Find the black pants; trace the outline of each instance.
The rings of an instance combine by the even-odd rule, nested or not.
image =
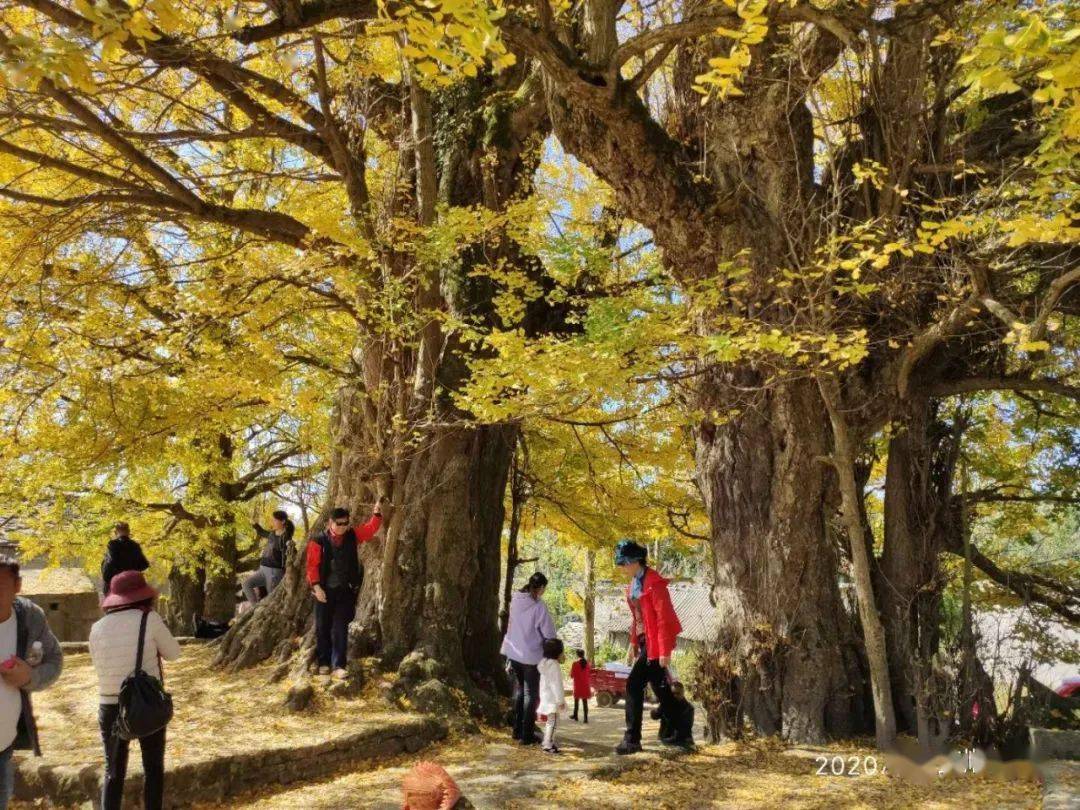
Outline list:
[[[625,720],[626,724],[625,739],[633,743],[640,743],[646,685],[651,685],[659,701],[661,713],[667,716],[673,716],[674,700],[668,680],[666,670],[660,666],[657,659],[649,660],[645,651],[645,647],[642,643],[639,647],[640,653],[628,677],[626,688]]]
[[[539,692],[540,674],[537,666],[520,663],[511,659],[511,663],[515,677],[517,686],[515,698],[515,713],[513,738],[527,744],[535,744],[535,735],[536,713],[539,702]]]
[[[584,722],[588,723],[588,713],[589,709],[588,698],[574,698],[574,710],[571,718],[575,720],[578,718],[578,713],[579,701],[583,706],[584,718]]]
[[[355,616],[357,595],[356,591],[347,587],[325,588],[326,602],[315,601],[316,647],[317,666],[331,666],[335,669],[346,667],[347,659],[348,627]]]
[[[129,742],[114,735],[114,728],[119,709],[116,704],[100,704],[99,709],[99,721],[105,753],[105,773],[103,781],[101,804],[102,810],[120,810],[129,756]],[[145,810],[160,810],[163,805],[166,732],[164,728],[158,732],[139,740],[144,774],[143,796]]]

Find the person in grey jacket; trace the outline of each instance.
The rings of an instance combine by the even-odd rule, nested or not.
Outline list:
[[[14,772],[13,751],[17,749],[31,749],[37,757],[41,754],[30,694],[48,687],[58,679],[62,669],[63,656],[59,643],[49,628],[44,611],[30,600],[18,596],[21,580],[18,560],[6,555],[0,555],[0,810],[6,809],[14,791]]]
[[[254,528],[257,534],[265,543],[260,559],[259,569],[243,582],[243,592],[249,603],[253,606],[261,599],[257,589],[261,588],[267,596],[274,590],[283,578],[294,531],[294,525],[284,510],[278,510],[273,513],[272,530],[267,530],[258,523],[254,523]]]

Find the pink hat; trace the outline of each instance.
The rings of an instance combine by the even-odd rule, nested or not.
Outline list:
[[[124,607],[151,599],[157,596],[158,592],[147,584],[143,574],[138,571],[125,571],[115,575],[111,580],[109,592],[102,601],[101,607],[107,610],[113,608]]]

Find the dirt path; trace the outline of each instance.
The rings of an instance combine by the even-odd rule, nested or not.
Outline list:
[[[646,723],[645,754],[618,758],[611,751],[622,735],[622,709],[594,710],[588,727],[566,721],[559,739],[563,753],[557,756],[515,746],[496,731],[440,744],[420,752],[331,780],[228,804],[237,810],[370,808],[374,810],[400,809],[400,782],[407,769],[422,759],[438,761],[452,774],[477,810],[594,810],[686,810],[704,808],[771,810],[778,807],[818,810],[841,808],[898,808],[1037,810],[1042,804],[1040,786],[1029,782],[994,782],[979,778],[947,779],[923,788],[883,773],[837,776],[820,774],[816,755],[872,757],[873,752],[847,744],[820,750],[792,749],[776,741],[706,746],[691,754],[676,755],[656,742],[656,723]]]
[[[522,748],[504,736],[492,732],[428,749],[414,757],[400,758],[391,765],[364,772],[356,772],[328,782],[313,784],[272,795],[261,795],[244,802],[232,802],[229,807],[246,810],[301,807],[311,810],[327,810],[345,807],[397,810],[401,807],[400,783],[404,774],[418,759],[429,759],[441,763],[458,782],[464,794],[478,810],[493,810],[514,807],[516,802],[568,782],[614,773],[660,757],[666,748],[657,742],[657,723],[648,719],[643,729],[646,751],[632,757],[618,757],[612,751],[624,733],[622,706],[610,709],[592,709],[588,725],[565,720],[561,723],[558,740],[562,753],[556,755],[544,754],[538,747]]]

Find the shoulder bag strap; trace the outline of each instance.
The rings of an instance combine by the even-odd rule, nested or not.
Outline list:
[[[135,667],[135,673],[143,672],[142,665],[145,637],[149,612],[144,610],[141,620],[138,640]]]

